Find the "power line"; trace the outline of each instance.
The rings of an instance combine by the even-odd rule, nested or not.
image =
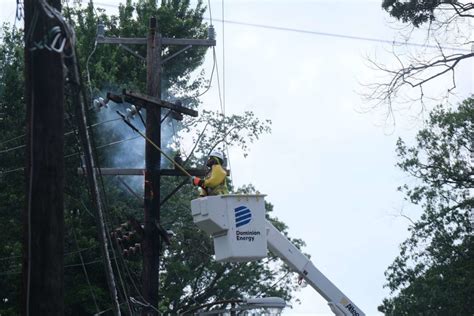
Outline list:
[[[208,85],[205,89],[205,90],[195,95],[194,95],[179,99],[180,101],[189,100],[187,99],[197,98],[205,94],[210,90],[212,82],[213,82],[213,77],[216,65],[216,61],[215,54],[213,56],[213,68],[212,68],[210,77]],[[169,115],[169,112],[168,113]]]
[[[0,176],[10,173],[12,173],[18,171],[24,170],[24,167],[19,167],[21,168],[17,168],[5,171],[0,173]]]
[[[432,45],[416,43],[397,41],[386,40],[377,38],[366,37],[354,35],[349,35],[345,34],[316,31],[271,25],[253,23],[236,21],[232,20],[218,19],[213,19],[210,13],[210,18],[203,17],[204,20],[208,20],[212,23],[214,21],[230,24],[240,25],[252,27],[268,29],[282,31],[293,32],[312,35],[323,36],[347,39],[367,41],[384,43],[394,45],[419,47],[424,48],[429,48],[442,49],[465,52],[471,52],[471,50],[462,48],[451,47],[447,47]],[[96,4],[107,7],[118,8],[118,5],[106,4],[108,3],[95,2]],[[210,2],[208,3],[210,8]]]
[[[222,0],[222,5],[221,3],[222,9],[222,59],[223,71],[222,69],[223,75],[223,113],[225,117],[226,107],[226,86],[225,65],[226,61],[225,56],[225,26],[224,5],[224,0]],[[226,149],[227,157],[227,161],[229,165],[229,169],[233,169],[231,167],[231,163],[229,149],[226,145],[225,151]],[[232,182],[234,182],[234,177],[232,172],[231,177]]]
[[[101,125],[106,123],[120,120],[120,118],[115,118],[117,119],[111,119],[93,124],[89,125],[88,128],[89,128]],[[19,146],[11,148],[8,148],[4,150],[0,151],[0,154],[5,153],[19,149],[23,148],[27,145],[25,145],[24,144]],[[8,142],[24,137],[27,134],[24,134],[8,140],[1,143],[0,144],[1,145]],[[66,136],[74,133],[75,132],[74,130],[65,133],[64,136]]]
[[[224,114],[224,110],[222,97],[220,80],[218,64],[216,61],[216,72],[217,78],[218,90],[219,102],[222,114]],[[215,60],[217,59],[216,56],[215,48],[213,46],[213,55]]]
[[[97,248],[97,246],[91,246],[91,247],[79,249],[77,250],[65,253],[64,252],[64,256],[65,256],[77,253],[83,252],[87,250],[94,249],[92,248]],[[0,261],[6,260],[13,259],[21,258],[22,256],[20,255],[18,256],[14,256],[4,257],[0,258]]]
[[[135,136],[133,137],[113,142],[99,146],[96,147],[96,149],[99,149],[122,143],[128,141],[140,138],[140,136]],[[19,167],[21,168],[17,168],[9,170],[2,172],[0,172],[0,176],[10,173],[22,170],[25,168],[23,167]],[[78,152],[64,156],[64,158],[68,158],[79,155],[81,153]]]
[[[81,252],[79,252],[79,255],[83,270],[86,280],[87,283],[96,309],[96,312],[99,312],[99,308],[97,302],[94,292],[92,289],[92,287],[87,270],[86,266],[85,266],[83,257]],[[77,239],[75,231],[75,229],[73,226],[72,231],[73,235],[76,246],[79,250],[79,245]]]
[[[21,138],[25,136],[25,134],[18,136],[8,140],[1,142],[0,145],[1,146],[7,143]]]
[[[21,145],[19,146],[15,146],[17,147],[10,148],[0,151],[0,154],[6,153],[12,151],[23,148],[27,145]]]
[[[432,45],[416,43],[391,40],[387,40],[376,38],[367,37],[352,35],[325,32],[308,30],[277,26],[244,22],[230,20],[218,19],[213,19],[216,21],[231,24],[260,28],[282,31],[293,32],[314,35],[347,39],[367,41],[384,43],[393,45],[408,46],[427,48],[443,49],[456,51],[471,52],[471,50],[467,49],[452,47],[447,47]]]
[[[222,68],[223,78],[223,110],[225,116],[226,104],[226,93],[225,74],[225,32],[224,13],[224,0],[222,0],[221,4],[222,12],[222,64],[223,70]]]
[[[223,87],[221,92],[221,88],[219,72],[219,71],[215,48],[213,46],[213,54],[214,62],[216,66],[216,71],[218,87],[218,93],[220,106],[222,114],[225,116],[225,61],[225,51],[223,46]],[[231,168],[231,164],[230,159],[229,150],[227,146],[226,147],[222,149],[225,150],[227,154],[227,161],[229,165],[229,168]],[[222,17],[224,17],[224,1],[222,0]],[[224,19],[220,20],[218,20],[223,22],[223,30],[224,28]],[[222,35],[223,41],[224,44],[224,31]],[[233,173],[231,173],[231,178],[233,182]]]
[[[211,3],[210,0],[208,0],[209,15],[209,19],[211,23],[211,26],[213,22],[212,15]]]

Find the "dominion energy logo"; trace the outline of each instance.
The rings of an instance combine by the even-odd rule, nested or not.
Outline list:
[[[247,224],[251,222],[252,218],[252,214],[251,211],[248,207],[244,206],[240,206],[234,209],[235,213],[235,216],[236,228],[238,228]],[[255,240],[255,236],[258,236],[262,234],[258,231],[245,231],[237,230],[236,233],[236,239],[239,241],[245,241],[252,242]]]
[[[235,217],[236,225],[237,228],[244,225],[248,224],[251,220],[252,216],[250,209],[249,209],[245,206],[240,206],[234,209],[235,213]]]

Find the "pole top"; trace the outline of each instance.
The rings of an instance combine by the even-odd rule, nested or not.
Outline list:
[[[150,28],[155,29],[156,29],[157,23],[156,17],[151,17],[150,19],[149,26],[150,24]]]

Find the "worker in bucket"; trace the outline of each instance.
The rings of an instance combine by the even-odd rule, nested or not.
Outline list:
[[[200,187],[200,196],[217,195],[221,195],[228,194],[228,190],[226,180],[227,174],[226,170],[222,166],[224,162],[224,157],[223,153],[217,150],[213,150],[209,156],[207,163],[207,167],[209,168],[209,172],[204,179],[197,177],[193,177],[192,180],[193,185]]]

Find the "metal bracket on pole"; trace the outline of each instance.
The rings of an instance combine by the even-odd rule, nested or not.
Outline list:
[[[162,65],[171,59],[184,52],[193,46],[191,45],[189,45],[187,46],[173,54],[162,60],[161,63]]]

